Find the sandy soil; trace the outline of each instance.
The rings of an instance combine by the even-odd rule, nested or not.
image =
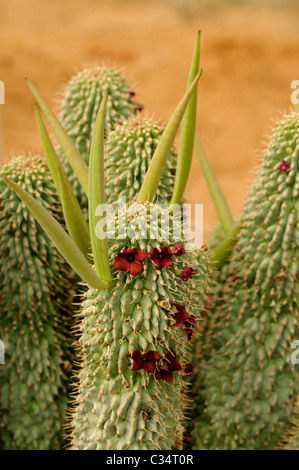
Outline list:
[[[200,81],[197,129],[235,216],[240,214],[264,139],[274,119],[290,109],[290,82],[299,78],[298,48],[299,44],[298,1],[292,1],[293,7],[288,9],[232,6],[228,7],[206,6],[207,2],[184,2],[149,0],[42,0],[0,0],[0,78],[6,86],[6,104],[1,106],[3,125],[4,159],[23,152],[40,152],[41,148],[32,109],[32,98],[22,77],[29,76],[50,104],[59,110],[59,91],[73,71],[85,65],[104,62],[123,67],[125,72],[135,85],[138,100],[145,105],[147,112],[153,113],[163,121],[167,120],[184,91],[196,30],[202,30],[202,53],[201,62],[204,72]],[[186,195],[191,202],[204,203],[205,241],[217,218],[195,155]]]

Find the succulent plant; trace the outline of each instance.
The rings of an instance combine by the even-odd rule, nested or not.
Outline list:
[[[60,121],[68,134],[71,137],[87,164],[90,151],[91,138],[95,121],[104,93],[108,94],[105,118],[105,132],[108,134],[119,124],[133,116],[139,111],[141,107],[134,99],[135,93],[123,75],[122,72],[112,67],[104,66],[96,66],[92,68],[87,68],[74,75],[68,82],[65,88],[62,101]]]
[[[60,122],[77,149],[88,165],[92,131],[99,105],[104,92],[108,92],[107,107],[105,119],[105,137],[107,141],[107,150],[105,154],[106,188],[107,203],[114,202],[122,195],[132,199],[137,193],[141,186],[152,157],[162,135],[164,128],[151,118],[144,118],[135,114],[142,108],[133,101],[134,93],[120,72],[110,67],[95,67],[91,69],[85,69],[71,79],[67,85],[63,102]],[[86,218],[88,204],[87,197],[66,156],[66,149],[56,148],[56,152],[65,169],[66,174]],[[172,149],[156,193],[160,201],[169,200],[173,192],[176,156],[174,149]]]
[[[142,183],[160,139],[163,133],[164,128],[156,123],[153,119],[147,118],[135,117],[122,124],[117,126],[107,137],[107,151],[105,160],[106,188],[107,201],[110,203],[117,203],[119,195],[125,197],[131,201],[136,195],[141,187]],[[156,194],[157,200],[164,202],[170,201],[173,192],[175,177],[176,153],[172,148],[164,170]]]
[[[29,211],[12,190],[3,181],[4,176],[13,181],[33,196],[42,201],[45,208],[62,223],[62,210],[44,158],[35,155],[30,157],[20,156],[13,159],[0,170],[0,231],[1,235],[0,252],[1,271],[0,276],[0,335],[5,346],[5,364],[0,365],[1,413],[1,425],[0,432],[4,449],[37,449],[42,450],[60,448],[62,443],[61,432],[66,418],[67,394],[72,367],[71,327],[72,319],[73,276],[63,259]]]
[[[196,449],[273,449],[290,425],[298,392],[298,372],[290,360],[291,353],[290,344],[299,335],[298,320],[299,311],[298,298],[298,197],[299,193],[298,178],[298,159],[299,155],[298,140],[299,117],[297,112],[283,117],[274,130],[261,168],[249,193],[241,229],[230,261],[223,266],[218,276],[217,283],[219,287],[215,305],[211,312],[205,342],[199,342],[198,355],[201,359],[195,390],[197,396],[199,413],[193,434]]]
[[[37,108],[38,123],[50,170],[62,203],[69,236],[52,216],[29,194],[8,178],[3,179],[25,203],[73,269],[89,285],[84,297],[81,313],[80,337],[78,344],[81,363],[76,390],[72,423],[72,449],[167,449],[182,446],[182,424],[186,402],[186,377],[190,372],[189,345],[204,299],[208,275],[207,258],[203,250],[198,250],[196,260],[190,265],[192,253],[188,251],[183,237],[177,234],[182,222],[180,202],[190,168],[195,124],[196,102],[195,91],[199,77],[199,38],[198,34],[188,82],[188,89],[169,122],[156,148],[138,195],[123,212],[118,205],[111,206],[115,211],[109,219],[99,212],[105,202],[104,161],[104,128],[107,93],[103,97],[96,120],[91,146],[88,172],[84,160],[32,85],[30,86],[65,151],[88,197],[89,227],[84,227],[84,218],[44,127]],[[159,207],[152,215],[152,203],[176,134],[185,111],[182,128],[178,164],[170,207]],[[94,268],[91,267],[88,250],[89,236]],[[168,233],[167,217],[174,223],[172,229]],[[84,242],[80,237],[84,231]]]
[[[110,259],[115,286],[112,290],[89,289],[86,293],[82,308],[80,347],[84,365],[80,373],[80,384],[72,424],[72,449],[161,449],[182,448],[182,427],[188,403],[185,391],[191,357],[189,343],[194,331],[195,323],[200,317],[208,277],[207,260],[204,253],[198,252],[197,264],[191,263],[189,253],[184,251],[181,256],[174,255],[178,246],[175,240],[150,240],[150,232],[153,228],[153,220],[157,221],[156,229],[161,231],[169,214],[166,210],[153,214],[153,207],[143,205],[144,213],[138,217],[144,222],[143,229],[149,235],[145,241],[137,238],[115,240],[110,251]],[[117,232],[121,231],[121,226],[116,222]],[[187,275],[192,266],[192,276]],[[134,204],[127,211],[134,209]]]
[[[107,135],[118,125],[137,114],[143,107],[134,101],[135,93],[132,88],[128,83],[122,72],[112,67],[104,66],[95,66],[95,67],[83,69],[72,77],[66,85],[62,100],[60,122],[72,140],[87,164],[89,158],[91,139],[93,128],[102,98],[104,93],[108,93],[107,104],[105,118],[105,133]],[[64,165],[68,178],[72,185],[75,194],[82,208],[87,208],[88,205],[86,196],[64,153],[58,149],[58,154]]]

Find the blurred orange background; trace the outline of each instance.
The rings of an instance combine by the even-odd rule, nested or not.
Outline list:
[[[274,121],[291,108],[291,82],[299,77],[298,47],[299,43],[299,1],[274,1],[154,0],[12,0],[8,2],[0,0],[0,38],[1,42],[0,61],[0,78],[5,84],[5,105],[1,105],[3,149],[2,162],[17,154],[41,152],[32,106],[33,100],[22,77],[28,76],[53,108],[58,112],[61,89],[73,72],[87,65],[106,63],[122,68],[137,92],[136,100],[144,105],[147,112],[166,122],[184,92],[197,29],[202,31],[201,65],[204,71],[199,83],[197,129],[235,217],[240,214],[266,138]],[[195,154],[186,195],[189,201],[204,204],[204,230],[206,243],[217,217]]]

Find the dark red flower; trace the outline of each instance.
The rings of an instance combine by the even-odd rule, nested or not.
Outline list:
[[[133,90],[129,89],[128,92],[128,93],[130,97],[134,97],[135,96],[135,92]]]
[[[188,328],[194,328],[196,324],[196,317],[193,315],[192,314],[189,318],[184,321],[184,326]]]
[[[127,356],[133,359],[133,365],[132,370],[138,370],[143,369],[147,372],[152,373],[154,373],[156,368],[156,362],[163,358],[162,357],[157,351],[151,350],[144,353],[138,350],[136,350],[131,353],[133,354],[128,354]]]
[[[192,328],[185,328],[185,331],[187,336],[187,340],[190,341],[191,341],[192,338],[194,334],[194,329]]]
[[[186,444],[190,444],[192,441],[190,437],[186,435],[183,435],[183,442]]]
[[[194,328],[196,324],[196,317],[193,315],[192,315],[185,321],[184,322],[185,332],[187,336],[188,341],[190,341],[192,338],[194,334]]]
[[[166,246],[163,246],[160,250],[156,248],[152,248],[148,254],[156,266],[157,267],[155,268],[160,270],[165,267],[172,267],[173,265],[171,258],[173,254],[170,248]]]
[[[187,311],[186,313],[185,306],[177,304],[174,304],[171,313],[171,318],[172,326],[178,327],[183,326],[184,323],[187,319],[188,321],[189,315]]]
[[[186,365],[184,369],[184,373],[188,376],[194,376],[193,371],[192,373],[194,366],[190,363],[186,364]]]
[[[236,273],[232,275],[231,277],[231,281],[234,285],[236,282],[239,278],[239,277]]]
[[[177,256],[183,256],[181,255],[185,254],[185,250],[182,244],[181,244],[174,246],[173,253]]]
[[[175,353],[172,349],[166,356],[161,365],[157,368],[155,372],[155,376],[157,380],[162,380],[169,381],[173,382],[173,377],[172,372],[182,370],[182,368],[178,361],[176,361],[176,355]]]
[[[278,168],[281,172],[285,172],[289,170],[290,169],[290,165],[284,160],[283,160],[278,167]]]
[[[194,328],[196,324],[196,317],[193,315],[191,315],[189,319],[188,317],[188,320],[184,321],[185,332],[187,336],[188,341],[191,341],[192,337],[194,334]]]
[[[169,381],[173,382],[173,377],[172,372],[165,368],[161,368],[160,366],[155,372],[155,376],[157,380],[162,380]]]
[[[181,276],[182,281],[186,282],[189,279],[193,277],[197,274],[195,270],[193,268],[187,267],[182,271]]]
[[[147,254],[140,249],[135,248],[129,249],[126,247],[123,252],[119,253],[115,261],[113,268],[123,271],[129,272],[131,275],[135,276],[142,271],[142,265],[146,258],[147,258]]]
[[[166,355],[165,360],[166,365],[167,363],[168,370],[174,371],[178,371],[182,370],[182,368],[178,361],[176,359],[176,355],[174,351],[172,350]]]
[[[134,110],[138,112],[142,111],[143,107],[144,106],[140,104],[136,104]]]

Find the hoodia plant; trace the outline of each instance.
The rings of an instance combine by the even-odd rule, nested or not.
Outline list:
[[[299,220],[298,214],[299,178],[299,116],[297,111],[283,117],[275,126],[260,169],[248,196],[239,234],[230,261],[225,264],[218,276],[217,283],[218,287],[215,306],[211,311],[205,341],[198,344],[198,355],[201,359],[195,390],[197,394],[199,412],[193,435],[196,448],[229,449],[274,449],[290,427],[295,411],[295,404],[299,389],[298,367],[291,360],[291,343],[299,336],[299,303],[298,264]]]
[[[195,91],[199,77],[198,36],[187,91],[166,127],[157,147],[138,195],[124,211],[118,206],[110,219],[98,211],[105,202],[104,177],[104,120],[107,95],[103,98],[95,125],[87,174],[78,152],[66,152],[83,187],[87,191],[89,208],[89,227],[83,225],[83,217],[64,172],[59,164],[46,132],[42,132],[50,166],[62,202],[69,236],[43,207],[15,183],[5,178],[7,183],[25,203],[69,263],[88,286],[82,304],[78,346],[81,365],[70,426],[72,430],[71,449],[169,449],[182,446],[184,414],[187,407],[186,379],[190,373],[189,343],[200,315],[207,283],[208,265],[204,250],[190,251],[183,236],[177,236],[183,220],[179,204],[189,173],[193,145],[196,105]],[[184,112],[176,177],[171,206],[158,207],[152,204],[167,158]],[[62,139],[68,148],[69,140],[60,127]],[[38,102],[41,103],[38,92],[32,87]],[[90,251],[94,268],[90,265]],[[167,218],[171,228],[167,230]]]
[[[32,449],[45,450],[62,448],[62,428],[65,421],[68,398],[67,394],[71,376],[73,359],[71,331],[75,280],[72,273],[45,233],[13,190],[4,183],[3,177],[7,177],[42,202],[43,206],[63,224],[62,209],[52,180],[49,173],[45,159],[38,155],[26,156],[22,155],[11,159],[0,171],[0,265],[0,334],[5,346],[5,363],[0,365],[0,401],[1,415],[0,438],[3,442],[3,449]]]
[[[135,93],[122,72],[113,67],[101,65],[83,69],[74,75],[67,83],[63,92],[60,115],[60,122],[73,142],[87,164],[89,158],[92,132],[101,101],[105,92],[108,94],[105,118],[105,134],[109,134],[115,127],[130,118],[136,116],[143,107],[135,101]],[[63,149],[58,148],[57,151],[60,158],[64,165],[65,170],[73,188],[75,194],[79,201],[82,208],[87,209],[87,197],[69,162]]]
[[[107,144],[105,155],[105,183],[107,203],[115,203],[120,195],[131,199],[138,193],[156,148],[165,128],[151,118],[135,115],[141,107],[132,101],[134,93],[130,88],[122,74],[113,68],[101,67],[95,67],[90,69],[85,69],[73,77],[67,84],[64,94],[60,121],[58,121],[44,100],[40,99],[41,108],[54,128],[54,132],[59,145],[55,150],[61,162],[85,217],[87,220],[87,196],[76,174],[78,167],[72,168],[66,156],[70,146],[83,157],[80,165],[87,171],[92,132],[102,96],[105,90],[108,94],[104,127]],[[172,147],[157,189],[156,196],[158,200],[167,202],[171,199],[174,187],[175,179],[176,153]],[[61,132],[60,126],[67,131],[68,143],[61,141]]]
[[[143,118],[139,116],[131,118],[117,127],[107,135],[107,150],[105,160],[105,185],[107,202],[112,203],[117,203],[119,196],[131,199],[137,194],[140,189],[149,166],[160,139],[165,129],[151,118]],[[158,201],[167,203],[171,199],[174,187],[175,178],[176,156],[175,150],[172,147],[167,160],[155,196]]]

